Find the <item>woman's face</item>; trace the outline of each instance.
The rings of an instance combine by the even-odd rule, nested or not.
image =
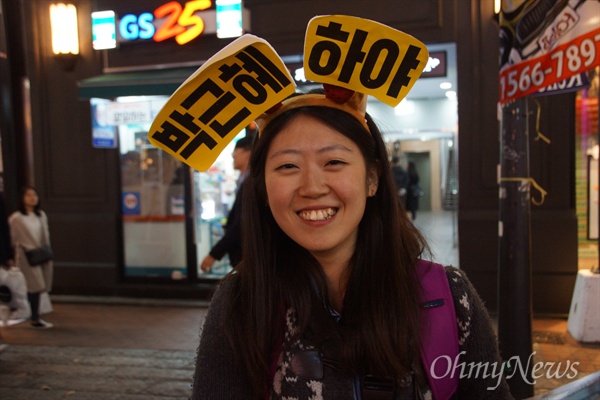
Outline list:
[[[375,170],[367,172],[365,160],[357,145],[350,139],[314,118],[302,115],[295,118],[273,139],[268,152],[265,167],[265,180],[269,206],[277,223],[290,238],[313,254],[316,258],[333,256],[350,257],[354,251],[359,223],[363,216],[368,195],[374,195],[377,188],[377,175]]]
[[[26,208],[30,210],[33,210],[35,206],[37,206],[39,199],[37,194],[35,190],[31,189],[26,189],[23,195],[23,201]]]

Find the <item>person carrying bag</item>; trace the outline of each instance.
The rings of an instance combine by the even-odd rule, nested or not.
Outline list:
[[[35,188],[28,186],[22,189],[19,201],[19,209],[9,216],[12,244],[15,250],[15,263],[23,273],[27,286],[27,295],[31,310],[31,324],[33,328],[43,329],[52,328],[52,324],[41,319],[40,314],[41,294],[51,291],[53,276],[53,257],[50,245],[48,221],[45,212],[41,209],[38,194]]]
[[[40,215],[41,230],[43,237],[43,244],[39,247],[29,250],[25,250],[25,255],[31,267],[41,266],[42,264],[52,260],[53,258],[53,253],[51,248],[46,238],[44,225]]]

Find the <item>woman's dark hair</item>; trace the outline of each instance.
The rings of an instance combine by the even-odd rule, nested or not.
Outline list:
[[[399,210],[394,183],[391,176],[386,148],[379,130],[368,115],[367,122],[371,133],[367,132],[360,122],[348,113],[330,107],[306,107],[289,110],[271,121],[254,144],[250,160],[250,171],[243,201],[243,261],[227,279],[234,280],[235,298],[231,301],[225,321],[228,338],[255,388],[258,395],[262,395],[268,386],[269,368],[278,343],[282,343],[286,309],[291,306],[296,312],[298,328],[297,336],[319,329],[310,325],[311,315],[323,311],[323,304],[328,298],[325,278],[316,259],[306,250],[289,238],[277,225],[268,205],[265,181],[265,164],[270,145],[276,135],[298,116],[305,115],[315,118],[351,139],[360,149],[368,168],[375,167],[380,175],[376,195],[367,199],[364,215],[360,223],[355,252],[351,258],[341,320],[330,328],[335,332],[341,362],[348,374],[368,374],[399,379],[412,368],[419,354],[419,285],[416,274],[417,259],[427,247],[423,238],[403,211]],[[322,295],[316,296],[313,282],[317,283]],[[332,318],[321,318],[322,323]],[[283,345],[293,342],[294,337]]]
[[[41,208],[40,204],[39,195],[36,189],[32,186],[25,186],[21,188],[20,193],[18,204],[18,209],[21,214],[27,215],[29,213],[28,212],[25,205],[24,200],[25,195],[28,190],[33,190],[38,196],[38,202],[34,207],[34,213],[39,216],[41,215],[41,211],[40,213]]]

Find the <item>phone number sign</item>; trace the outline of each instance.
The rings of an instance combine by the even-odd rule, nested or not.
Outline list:
[[[509,67],[501,71],[499,81],[499,97],[500,105],[534,93],[549,86],[594,68],[600,65],[600,27],[576,38],[568,43],[558,46],[542,56],[531,59]]]

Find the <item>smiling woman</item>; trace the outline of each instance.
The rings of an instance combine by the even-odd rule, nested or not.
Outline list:
[[[251,149],[250,164],[242,198],[242,260],[223,280],[212,298],[200,340],[192,394],[192,399],[396,399],[503,398],[511,398],[505,380],[489,375],[465,378],[443,372],[444,361],[457,360],[459,364],[501,363],[494,332],[484,306],[462,271],[419,259],[429,246],[399,204],[382,134],[366,110],[367,94],[393,107],[404,98],[424,68],[428,57],[426,47],[415,38],[373,21],[348,16],[332,15],[313,18],[307,29],[304,64],[307,79],[323,82],[323,91],[296,95],[289,73],[266,40],[244,36],[216,54],[174,93],[155,119],[148,134],[150,142],[199,170],[209,168],[240,125],[255,121],[260,129]]]
[[[332,270],[326,269],[325,274],[333,273],[347,265],[350,257],[354,251],[358,226],[364,212],[367,193],[374,193],[377,187],[377,170],[372,166],[369,172],[371,184],[367,184],[367,173],[365,161],[358,146],[351,140],[315,117],[300,114],[293,118],[273,141],[269,150],[265,167],[265,179],[268,202],[276,222],[289,237],[310,252],[323,265],[326,259]]]
[[[483,304],[462,272],[418,260],[428,246],[405,213],[400,211],[381,133],[367,113],[360,119],[336,106],[328,107],[321,100],[316,105],[294,100],[294,96],[277,111],[277,116],[261,125],[261,133],[252,150],[247,190],[244,195],[244,257],[234,273],[225,278],[213,298],[199,346],[195,377],[193,398],[262,398],[369,399],[376,392],[388,392],[390,398],[425,398],[430,391],[435,399],[445,399],[455,392],[466,398],[511,398],[505,380],[479,376],[469,379],[439,379],[435,360],[457,359],[468,364],[477,360],[500,362],[495,336]],[[447,331],[443,346],[455,346],[453,351],[430,354],[432,337],[443,340],[432,332]],[[436,320],[426,308],[450,316],[446,323]],[[431,274],[436,274],[434,298],[426,297],[431,285]]]

